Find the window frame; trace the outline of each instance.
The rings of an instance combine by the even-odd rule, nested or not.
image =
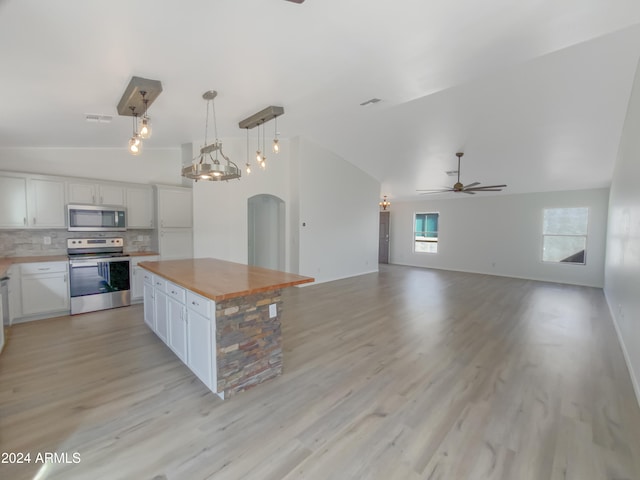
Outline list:
[[[541,233],[540,260],[543,264],[554,265],[577,266],[586,266],[587,264],[588,241],[589,237],[591,209],[587,206],[561,206],[559,207],[543,207],[542,211],[541,226]],[[544,233],[545,217],[545,212],[549,210],[569,210],[571,209],[586,209],[587,213],[587,219],[586,223],[585,234],[548,234]],[[583,262],[567,262],[548,260],[544,260],[545,237],[565,237],[584,238],[584,246]]]
[[[425,254],[436,255],[439,253],[440,235],[440,211],[418,211],[413,213],[412,220],[412,252],[415,254]],[[416,238],[416,227],[417,215],[437,215],[438,229],[435,231],[436,235],[436,242],[425,240],[420,243],[436,243],[436,252],[420,251],[416,250],[416,245],[419,241]],[[429,233],[430,231],[423,230],[424,233]]]

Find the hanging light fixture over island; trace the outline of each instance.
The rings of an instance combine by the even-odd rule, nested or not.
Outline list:
[[[239,179],[241,176],[241,172],[237,165],[226,156],[222,150],[222,144],[218,139],[214,99],[218,96],[216,91],[212,90],[204,93],[203,97],[207,102],[207,111],[206,116],[204,145],[200,150],[200,154],[193,159],[191,165],[182,168],[182,176],[197,181],[201,180],[216,181]],[[215,140],[212,144],[207,144],[209,113],[209,105],[212,104]],[[218,158],[222,156],[222,160]]]

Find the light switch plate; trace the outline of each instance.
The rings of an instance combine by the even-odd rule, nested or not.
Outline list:
[[[277,315],[277,305],[274,303],[269,305],[269,317],[271,318],[275,318]]]

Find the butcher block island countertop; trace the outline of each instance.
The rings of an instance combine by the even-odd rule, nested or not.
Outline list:
[[[314,278],[210,258],[142,262],[138,264],[144,271],[144,322],[191,370],[210,390],[222,398],[226,398],[282,374],[283,360],[281,330],[282,288],[312,282]]]
[[[210,258],[174,260],[148,262],[141,262],[139,266],[151,272],[214,301],[219,301],[302,284],[313,282],[314,278],[273,270]]]

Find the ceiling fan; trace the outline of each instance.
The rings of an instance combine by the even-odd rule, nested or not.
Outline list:
[[[455,154],[458,158],[457,181],[452,188],[448,188],[436,190],[416,190],[422,194],[427,194],[449,192],[461,192],[469,194],[474,194],[477,192],[500,191],[508,185],[497,185],[480,186],[480,182],[474,182],[464,186],[460,181],[460,159],[465,153],[459,152]]]
[[[303,3],[306,0],[286,0],[288,1],[299,4]]]

